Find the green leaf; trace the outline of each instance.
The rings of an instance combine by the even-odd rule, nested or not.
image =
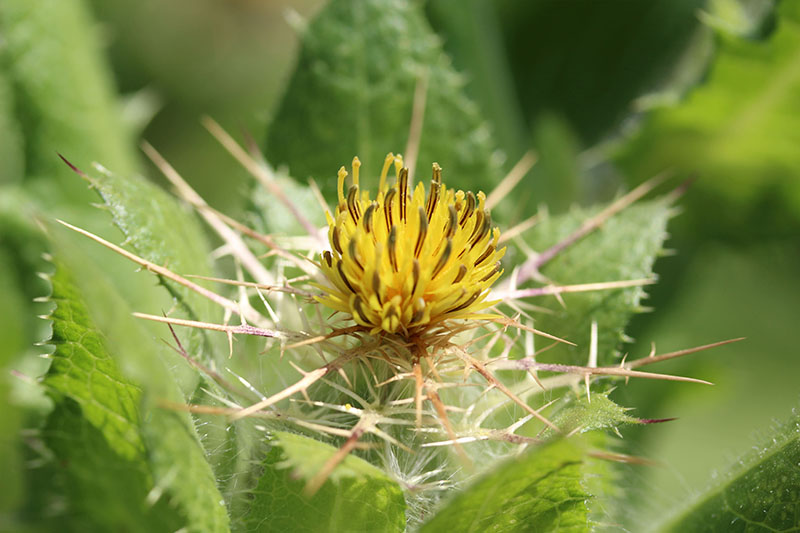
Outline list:
[[[748,455],[740,460],[737,467],[706,491],[700,494],[674,517],[658,530],[663,531],[697,532],[704,531],[797,531],[800,526],[800,416],[796,409],[790,420],[776,429],[767,445],[757,447]]]
[[[800,119],[800,6],[795,2],[779,2],[777,29],[763,42],[720,33],[717,57],[705,83],[690,93],[684,101],[652,111],[639,131],[620,148],[616,161],[630,178],[638,181],[669,168],[681,174],[696,174],[700,178],[688,198],[687,216],[678,221],[692,233],[703,227],[705,232],[726,232],[736,239],[755,229],[759,236],[772,231],[764,225],[785,232],[787,212],[796,225],[800,217],[800,182],[797,178],[797,170],[800,166]]]
[[[490,122],[499,147],[514,160],[522,156],[528,146],[529,134],[517,95],[514,90],[508,55],[503,42],[503,29],[500,25],[496,3],[487,3],[481,0],[437,0],[424,4],[426,14],[437,34],[441,36],[445,49],[452,57],[455,68],[466,73],[468,80],[465,90],[479,105],[483,114]]]
[[[670,207],[665,200],[654,200],[631,206],[604,223],[602,227],[559,254],[541,270],[551,282],[561,285],[653,278],[653,265],[662,248],[666,235],[666,226],[671,214]],[[541,355],[541,359],[569,364],[586,365],[589,351],[591,322],[598,321],[598,366],[616,363],[620,345],[625,340],[624,329],[634,313],[641,311],[641,301],[646,295],[643,287],[632,288],[563,294],[564,307],[551,296],[540,297],[531,303],[551,309],[553,313],[539,313],[535,324],[537,328],[576,343],[576,348],[561,344]],[[567,237],[599,209],[584,210],[577,208],[566,214],[545,219],[533,229],[528,241],[536,251],[543,251]]]
[[[228,531],[227,512],[212,471],[190,416],[186,413],[165,409],[157,405],[156,401],[184,402],[184,397],[177,380],[185,381],[186,363],[158,339],[169,333],[161,327],[157,330],[130,317],[130,309],[121,298],[102,270],[88,259],[75,244],[79,238],[63,229],[59,229],[57,242],[58,257],[66,264],[87,304],[82,310],[102,333],[103,343],[110,350],[113,360],[103,364],[111,369],[111,362],[119,365],[121,375],[117,381],[130,383],[129,379],[135,379],[141,400],[137,402],[139,430],[138,438],[131,441],[144,450],[153,485],[148,495],[156,502],[164,501],[182,517],[182,524],[190,531]],[[89,362],[80,359],[73,365],[64,364],[62,373],[52,379],[69,384],[73,367],[91,369]],[[101,413],[96,415],[100,431],[111,431],[116,426],[102,419]],[[87,470],[108,468],[100,462],[87,465]],[[113,268],[114,255],[102,263],[104,268]],[[69,443],[73,434],[65,432],[66,439]],[[77,297],[71,294],[65,301],[70,302]],[[79,404],[87,399],[78,397],[75,401]],[[97,387],[92,381],[90,392]],[[190,370],[196,381],[197,372]],[[125,413],[131,411],[125,403]]]
[[[357,457],[351,455],[345,458],[318,492],[310,499],[303,494],[305,480],[314,475],[337,450],[332,446],[301,435],[281,432],[275,434],[275,446],[263,461],[264,472],[253,494],[252,504],[245,520],[246,530],[251,531],[296,531],[300,532],[329,531],[353,532],[390,531],[405,531],[405,502],[400,487],[376,467]]]
[[[11,376],[9,368],[16,357],[25,349],[26,341],[23,312],[29,310],[28,302],[23,292],[18,288],[16,273],[11,266],[11,261],[4,247],[0,246],[0,292],[3,296],[3,300],[0,304],[0,331],[3,341],[0,346],[0,405],[5,406],[0,414],[0,469],[3,473],[3,490],[0,490],[0,524],[4,515],[10,513],[20,503],[21,485],[21,458],[20,447],[17,439],[21,421],[19,409],[12,400],[11,389]]]
[[[626,414],[626,409],[615,403],[608,398],[608,393],[592,393],[590,401],[583,393],[576,399],[569,402],[563,410],[559,411],[553,423],[565,433],[569,433],[579,428],[581,433],[594,430],[610,428],[614,429],[624,425],[642,423],[639,419]]]
[[[22,133],[14,115],[14,101],[12,89],[4,72],[0,68],[0,183],[19,182],[23,179],[25,168]],[[0,38],[2,38],[2,32],[0,32]]]
[[[122,232],[128,245],[140,256],[154,263],[166,266],[171,270],[182,275],[190,274],[204,276],[211,276],[209,264],[210,249],[197,219],[172,197],[155,185],[139,176],[124,176],[101,169],[90,176],[91,183],[103,199],[112,217],[114,223]],[[170,292],[183,306],[188,315],[194,320],[211,320],[215,315],[211,301],[171,281],[162,280]],[[198,356],[199,344],[191,347],[193,355]],[[151,309],[147,312],[156,313],[162,310]]]
[[[706,3],[695,0],[650,0],[646,2],[582,2],[578,4],[556,0],[541,0],[534,2],[520,2],[512,0],[491,1],[503,28],[503,43],[512,71],[515,91],[519,98],[523,116],[531,127],[535,126],[543,113],[552,113],[565,118],[587,147],[608,135],[629,114],[632,101],[643,93],[672,80],[674,65],[683,59],[685,53],[704,29],[698,20],[697,10]],[[706,56],[693,49],[694,55],[704,65]],[[553,181],[560,176],[550,176]]]
[[[361,160],[369,184],[378,173],[387,152],[405,152],[417,79],[427,76],[427,95],[420,147],[415,176],[427,180],[434,160],[443,167],[445,180],[459,188],[489,187],[500,178],[500,171],[492,156],[493,148],[488,130],[475,105],[464,96],[462,79],[453,69],[416,3],[399,0],[371,0],[360,2],[334,0],[327,5],[303,32],[303,46],[298,63],[269,132],[266,148],[268,159],[275,164],[288,164],[292,175],[302,180],[312,175],[329,198],[335,193],[337,169],[349,164],[356,154]]]
[[[62,478],[68,502],[69,526],[78,531],[88,527],[93,529],[149,531],[169,531],[181,526],[179,518],[165,503],[153,506],[146,501],[154,482],[146,459],[147,451],[140,433],[141,421],[139,410],[141,389],[122,376],[117,364],[108,351],[105,338],[92,322],[83,299],[62,264],[58,264],[52,279],[53,292],[50,299],[57,304],[52,314],[53,332],[50,342],[55,346],[52,363],[43,383],[57,405],[43,431],[43,438],[58,460],[56,470]]]
[[[573,440],[560,440],[533,449],[496,467],[462,492],[455,495],[422,529],[422,533],[453,532],[506,532],[537,531],[580,532],[589,531],[589,513],[586,502],[590,497],[582,485],[584,452]]]
[[[256,183],[249,197],[249,211],[251,215],[255,215],[254,226],[266,234],[287,235],[292,236],[308,234],[307,230],[296,218],[286,205],[276,199],[275,195],[265,189],[260,183]],[[275,179],[276,184],[299,211],[305,217],[316,227],[323,227],[327,225],[325,214],[312,190],[308,186],[282,175],[277,175]]]
[[[74,202],[84,202],[91,198],[83,185],[57,157],[56,152],[61,153],[79,167],[87,168],[92,161],[98,161],[120,173],[129,174],[135,170],[136,165],[128,133],[124,128],[114,101],[110,76],[102,61],[97,37],[88,11],[83,0],[46,0],[35,2],[24,0],[4,0],[0,5],[0,31],[4,45],[0,53],[0,69],[12,88],[16,117],[25,139],[25,165],[28,176],[37,180],[43,203],[47,205],[62,204],[65,199]]]

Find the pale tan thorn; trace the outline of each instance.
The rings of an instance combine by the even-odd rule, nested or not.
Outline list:
[[[315,344],[335,337],[357,332],[366,329],[362,326],[352,326],[345,328],[337,329],[326,335],[316,336],[293,343],[286,346],[287,350],[311,344]]]
[[[202,208],[213,213],[234,229],[263,244],[271,249],[271,254],[279,256],[292,262],[307,273],[316,274],[319,270],[310,268],[305,260],[297,257],[284,249],[269,236],[261,234],[230,217],[210,207]]]
[[[330,209],[319,187],[313,177],[310,177],[308,181],[308,185],[319,205],[322,211],[330,213]]]
[[[485,203],[486,209],[492,209],[506,196],[514,189],[535,164],[538,158],[537,154],[532,151],[528,151],[523,156],[487,197]]]
[[[627,364],[627,368],[631,369],[675,358],[705,350],[745,340],[745,337],[741,337],[717,342],[696,347],[668,353],[660,355],[654,355],[633,361]]]
[[[438,447],[462,444],[490,440],[491,437],[489,431],[485,431],[481,434],[458,437],[456,440],[451,439],[440,441],[429,442],[421,444],[421,447],[425,448],[434,447]]]
[[[543,371],[558,372],[578,375],[583,376],[587,374],[594,375],[603,375],[652,379],[674,381],[689,382],[710,385],[714,383],[699,379],[687,377],[631,370],[627,368],[613,367],[602,367],[592,368],[574,365],[568,365],[544,363],[537,363],[533,362],[528,359],[518,359],[520,360],[501,361],[495,366],[499,369],[524,369],[535,368]]]
[[[327,426],[310,422],[303,420],[293,419],[287,417],[287,420],[302,427],[323,433],[327,433],[339,437],[348,437],[351,433],[349,430]]]
[[[481,362],[475,359],[465,351],[456,347],[455,351],[459,356],[463,360],[475,369],[491,385],[495,387],[509,398],[556,432],[560,434],[561,430],[545,417],[537,410],[531,407],[517,396],[491,373],[485,367]]]
[[[445,406],[437,392],[429,387],[426,395],[433,405],[440,422],[453,443],[454,448],[466,466],[472,466],[472,463],[461,445],[448,417]]]
[[[310,372],[303,374],[303,377],[292,385],[273,395],[261,401],[239,411],[231,418],[235,420],[249,416],[299,392],[304,391],[317,381],[332,371],[336,371],[349,360],[353,359],[356,355],[352,353],[345,353],[329,363]]]
[[[324,484],[333,471],[350,453],[355,447],[361,437],[366,431],[368,423],[365,418],[361,418],[357,423],[349,436],[343,445],[328,459],[320,470],[306,484],[303,491],[307,497],[313,496]]]
[[[562,293],[554,293],[554,295],[553,295],[558,303],[562,308],[562,309],[566,309],[567,307],[566,303],[563,298]]]
[[[89,238],[146,269],[163,277],[171,280],[195,292],[228,310],[239,315],[239,309],[236,303],[201,286],[165,268],[140,257],[86,230],[77,227],[57,218],[57,222],[72,230]],[[249,313],[245,318],[251,322],[260,324],[265,322],[265,318],[259,314]]]
[[[317,343],[325,340],[330,337],[324,335],[320,336],[313,337],[297,342],[285,346],[286,350],[296,348],[303,346]]]
[[[578,229],[565,239],[538,255],[525,262],[520,269],[519,276],[520,283],[529,279],[537,273],[541,267],[552,259],[559,253],[598,228],[611,217],[640,199],[666,180],[669,175],[668,173],[662,173],[643,183],[605,208],[601,212],[585,221]]]
[[[230,334],[241,334],[265,337],[276,338],[281,337],[281,333],[276,331],[256,327],[245,324],[236,326],[212,323],[154,315],[137,312],[131,314],[137,318],[158,322],[181,326],[218,331]]]
[[[623,356],[619,366],[619,368],[625,368],[625,363],[627,359],[628,355],[626,352]],[[627,375],[625,378],[625,384],[628,385],[630,379]],[[654,350],[655,346],[654,342],[653,344],[652,342],[653,351]]]
[[[533,369],[529,369],[529,374],[533,379],[536,384],[544,391],[546,390],[545,386],[544,385],[540,379],[537,372]],[[550,346],[554,346],[556,344],[554,344]]]
[[[597,368],[597,363],[598,339],[597,324],[596,320],[593,320],[591,325],[589,358],[587,366],[590,368]],[[587,397],[587,402],[591,404],[590,387],[590,374],[584,374],[584,379]]]
[[[643,279],[626,280],[607,282],[602,282],[568,285],[559,286],[557,285],[552,285],[541,287],[522,289],[518,289],[504,293],[494,294],[490,294],[488,298],[501,298],[506,300],[533,297],[545,295],[558,295],[564,293],[589,292],[593,291],[608,290],[650,285],[656,283],[656,280],[649,278],[641,278]]]
[[[498,243],[499,245],[521,234],[534,227],[538,223],[541,218],[539,214],[536,214],[523,221],[516,225],[501,233]]]
[[[214,230],[226,243],[234,256],[238,258],[254,279],[261,283],[270,285],[275,283],[273,276],[254,255],[238,234],[234,231],[219,217],[212,211],[204,208],[209,207],[207,203],[180,175],[161,155],[155,148],[145,141],[141,145],[144,152],[153,162],[176,189],[180,197],[193,206]]]
[[[314,294],[290,286],[274,285],[269,285],[253,282],[234,280],[209,276],[193,275],[186,275],[186,278],[206,280],[228,285],[256,288],[267,291],[283,292],[311,298]]]
[[[224,389],[236,395],[241,395],[241,391],[215,371],[190,356],[180,341],[171,324],[167,324],[176,346],[170,345],[165,339],[166,344],[180,355],[192,366],[196,368],[209,377]],[[253,391],[248,391],[251,395]],[[258,399],[257,395],[254,399]]]
[[[413,366],[413,374],[415,382],[415,395],[416,427],[420,428],[422,424],[422,408],[423,398],[422,393],[424,384],[423,379],[421,365],[418,359]]]
[[[431,356],[426,354],[425,359],[428,363],[430,373],[433,373],[434,378],[437,382],[442,383],[443,381],[437,369]]]
[[[369,429],[369,432],[383,439],[393,445],[401,449],[410,454],[415,454],[416,452],[411,448],[380,429],[377,427],[373,427]]]
[[[408,183],[409,181],[409,188],[413,191],[414,176],[419,150],[423,127],[429,79],[429,71],[426,67],[417,77],[413,99],[411,119],[409,129],[409,134],[405,150],[405,164],[409,170]]]
[[[287,207],[294,217],[306,230],[309,234],[323,244],[320,238],[318,229],[302,214],[277,184],[271,169],[265,165],[261,165],[256,161],[214,120],[206,116],[200,120],[207,129],[240,164],[283,204]]]
[[[585,426],[583,425],[579,425],[565,435],[565,438],[569,438],[573,436],[583,430]]]
[[[588,453],[589,456],[599,459],[622,463],[642,465],[647,466],[659,466],[658,462],[642,457],[604,451],[593,451]]]
[[[186,404],[164,400],[160,400],[157,404],[160,408],[178,411],[183,411],[200,414],[225,415],[229,415],[236,412],[238,410],[228,407],[223,407],[206,405]],[[263,416],[271,418],[276,416],[269,413],[261,413]]]
[[[572,346],[576,346],[576,344],[531,327],[525,325],[507,317],[500,318],[487,318],[491,321],[500,324],[504,324],[533,333],[558,342],[567,344]]]

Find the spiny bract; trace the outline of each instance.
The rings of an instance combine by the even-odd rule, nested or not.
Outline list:
[[[357,323],[370,329],[371,333],[386,332],[411,337],[419,336],[445,320],[482,317],[477,312],[496,303],[484,301],[492,284],[502,273],[500,262],[506,248],[497,249],[500,232],[492,223],[489,212],[485,207],[485,194],[447,189],[441,179],[442,169],[433,162],[433,175],[428,196],[421,182],[410,193],[408,168],[404,167],[402,157],[389,153],[385,159],[376,198],[372,201],[369,191],[359,189],[359,159],[355,157],[352,164],[352,183],[345,197],[344,189],[347,172],[343,166],[338,173],[338,205],[333,216],[327,212],[331,250],[322,253],[320,266],[332,286],[321,287],[326,293],[317,300],[333,309],[350,314]],[[397,181],[390,188],[387,184],[387,173],[393,164]]]

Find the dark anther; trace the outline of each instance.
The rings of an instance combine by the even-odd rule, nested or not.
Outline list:
[[[414,251],[414,255],[418,258],[424,243],[428,229],[428,220],[424,211],[422,207],[419,207],[419,232]]]
[[[474,194],[470,190],[467,194],[467,203],[465,207],[459,222],[460,226],[464,226],[467,219],[472,216],[476,206],[476,199]]]
[[[343,282],[348,288],[352,293],[356,293],[355,289],[353,287],[346,276],[343,271],[342,265],[342,261],[340,259],[337,263],[337,269],[340,276]]]
[[[397,272],[398,270],[396,250],[397,238],[397,227],[392,225],[387,241],[387,245],[389,253],[390,263],[394,271]]]
[[[452,250],[452,240],[448,238],[446,242],[445,248],[437,263],[432,274],[432,279],[436,277],[440,271],[444,268],[451,254]]]

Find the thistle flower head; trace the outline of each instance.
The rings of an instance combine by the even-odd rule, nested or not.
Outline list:
[[[477,312],[495,303],[484,301],[492,284],[502,273],[500,262],[506,248],[498,250],[499,231],[492,223],[483,192],[477,193],[450,190],[441,182],[442,169],[433,162],[433,175],[428,193],[421,182],[410,191],[408,168],[404,167],[402,157],[389,154],[385,159],[375,200],[359,186],[359,160],[355,157],[352,164],[352,183],[345,194],[345,180],[348,174],[343,166],[338,172],[338,204],[334,215],[328,214],[330,250],[321,255],[321,268],[331,285],[318,300],[332,309],[350,314],[357,323],[370,329],[373,334],[383,331],[413,337],[447,320],[478,317]],[[391,186],[387,184],[387,174],[393,165],[397,181]]]

